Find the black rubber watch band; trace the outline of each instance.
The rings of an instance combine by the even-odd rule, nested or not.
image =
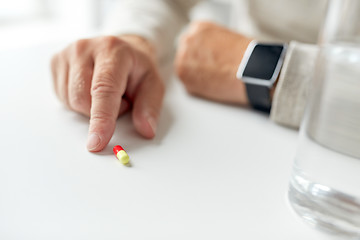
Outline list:
[[[247,95],[251,105],[255,109],[265,112],[269,113],[271,109],[271,105],[270,90],[267,86],[255,85],[254,84],[246,83]]]
[[[248,46],[244,54],[237,73],[237,78],[245,83],[249,102],[254,109],[269,113],[271,109],[272,100],[271,97],[271,92],[279,76],[281,68],[283,64],[287,47],[286,44],[259,43],[253,40]]]

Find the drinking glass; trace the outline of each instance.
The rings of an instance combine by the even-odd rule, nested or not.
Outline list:
[[[288,195],[290,203],[295,212],[307,222],[320,229],[345,238],[351,238],[360,239],[360,0],[329,0],[326,19],[319,40],[319,52],[311,86],[311,93],[300,129],[299,143],[293,167]]]

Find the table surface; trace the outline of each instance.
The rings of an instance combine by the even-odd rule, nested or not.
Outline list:
[[[297,141],[297,132],[277,125],[270,121],[266,115],[235,106],[221,104],[190,96],[179,81],[174,77],[167,81],[167,92],[156,139],[144,140],[135,131],[129,115],[121,117],[117,122],[116,132],[105,150],[97,154],[89,153],[85,148],[88,126],[88,119],[64,108],[56,98],[53,91],[49,67],[49,59],[53,52],[59,49],[59,44],[22,49],[2,51],[0,55],[0,134],[0,239],[55,239],[200,239],[308,239],[329,239],[324,235],[304,224],[290,209],[286,196],[290,172]],[[126,167],[119,163],[112,153],[112,146],[121,144],[131,157],[132,167]]]

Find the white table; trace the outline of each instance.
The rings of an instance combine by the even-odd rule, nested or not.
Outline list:
[[[29,49],[2,51],[0,55],[0,199],[0,240],[47,239],[124,239],[128,240],[137,239],[281,239],[328,239],[300,221],[291,210],[287,202],[286,194],[291,167],[296,146],[297,132],[274,124],[266,116],[248,109],[211,102],[188,95],[180,82],[173,77],[167,84],[167,92],[157,137],[153,140],[145,140],[136,133],[128,115],[118,120],[116,132],[109,145],[104,151],[98,154],[89,153],[85,147],[88,124],[88,119],[65,109],[56,98],[53,92],[49,68],[49,59],[56,46],[43,46]],[[120,164],[112,153],[112,147],[117,144],[122,145],[131,157],[132,168]]]

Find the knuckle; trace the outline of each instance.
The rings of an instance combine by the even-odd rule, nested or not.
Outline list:
[[[128,66],[130,69],[131,64],[135,63],[135,55],[132,48],[131,49],[130,45],[126,44],[121,44],[116,47],[112,50],[112,54],[109,55],[111,55],[113,60],[113,64],[119,64]]]
[[[77,40],[74,44],[73,42],[72,51],[77,57],[83,55],[88,45],[88,39],[79,39],[81,40]]]
[[[101,40],[101,45],[100,52],[105,55],[109,56],[112,59],[113,63],[117,63],[118,57],[121,56],[121,59],[126,59],[124,58],[130,59],[134,59],[134,57],[133,48],[126,42],[114,36],[103,36],[105,37],[101,37],[100,42]]]
[[[90,107],[90,101],[88,97],[86,96],[90,93],[86,93],[85,84],[86,83],[82,80],[78,80],[75,84],[71,86],[69,94],[69,104],[71,107],[73,109],[80,112],[86,112]]]
[[[76,111],[81,112],[83,112],[87,110],[89,104],[87,103],[84,95],[80,93],[76,93],[69,97],[69,103],[70,107]]]
[[[107,96],[111,95],[116,92],[113,86],[104,81],[104,82],[101,81],[95,84],[94,85],[91,90],[91,95],[94,96],[98,97],[103,96]]]
[[[95,112],[94,112],[91,114],[90,123],[91,124],[95,122],[101,124],[106,125],[114,123],[116,120],[112,114],[112,113],[107,112],[105,111],[99,110]]]
[[[104,36],[100,38],[100,40],[105,49],[110,50],[115,48],[116,47],[120,45],[125,45],[125,42],[114,36]]]
[[[188,34],[186,34],[181,38],[176,56],[176,61],[178,61],[180,65],[181,64],[186,61],[186,59],[191,57],[191,56],[195,50],[198,44],[198,40],[197,36],[190,33]]]
[[[196,21],[192,23],[191,23],[190,27],[191,31],[196,32],[201,32],[208,29],[212,26],[213,26],[213,24],[209,22],[203,21]]]
[[[94,96],[108,95],[111,94],[116,93],[118,90],[116,86],[116,82],[115,78],[112,73],[106,72],[102,72],[92,85],[91,90],[91,95]]]
[[[190,45],[200,37],[203,33],[203,32],[208,30],[212,28],[213,24],[209,22],[200,21],[196,21],[192,23],[191,23],[188,29],[189,30],[185,32],[180,39],[180,45],[185,46]]]
[[[195,35],[198,35],[194,32],[189,31],[189,32],[186,33],[181,37],[180,42],[180,46],[181,48],[185,48],[190,45],[191,45],[194,40],[195,40],[197,36]]]

